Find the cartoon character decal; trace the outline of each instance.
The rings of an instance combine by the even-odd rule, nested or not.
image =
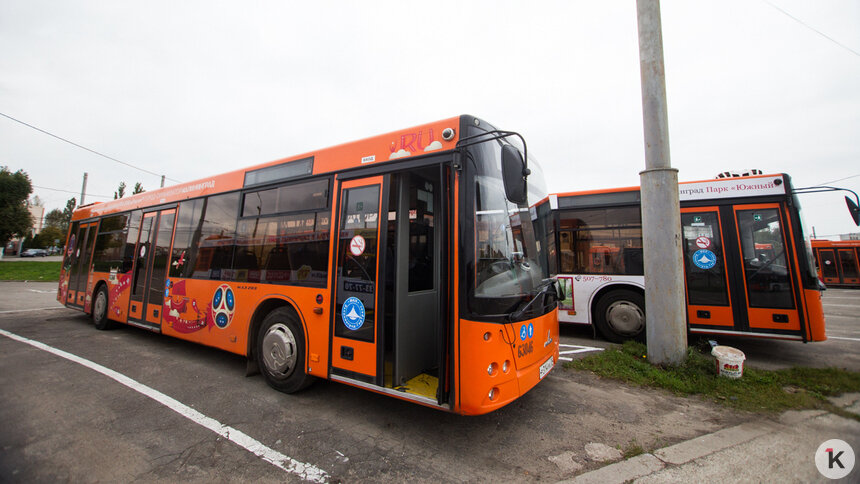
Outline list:
[[[112,302],[109,311],[113,312],[114,315],[118,317],[123,313],[123,309],[120,304],[121,299],[120,297],[123,292],[129,290],[132,279],[132,273],[128,271],[128,273],[116,276],[115,277],[117,282],[110,288],[108,301]]]
[[[231,287],[227,284],[220,285],[213,294],[210,304],[206,304],[202,309],[195,298],[187,297],[185,280],[174,283],[168,278],[165,285],[165,299],[163,305],[163,321],[175,331],[185,334],[197,332],[205,328],[211,331],[213,326],[222,329],[227,327],[232,320],[235,310],[235,296]]]

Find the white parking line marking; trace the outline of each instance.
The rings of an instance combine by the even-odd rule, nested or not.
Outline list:
[[[29,289],[29,291],[37,293],[52,294],[58,292],[55,290],[41,290]]]
[[[860,341],[860,338],[836,337],[838,336],[828,336],[828,339],[844,340],[851,341]]]
[[[74,362],[100,373],[148,397],[202,426],[233,442],[275,466],[285,471],[296,475],[305,480],[322,483],[327,482],[328,474],[315,466],[297,461],[264,445],[258,441],[238,430],[223,424],[187,406],[176,400],[113,370],[70,353],[54,348],[43,343],[20,336],[1,329],[0,334],[17,341],[24,343]]]
[[[27,312],[47,310],[58,309],[65,309],[65,306],[53,306],[49,307],[30,309],[26,309],[8,310],[0,311],[0,314],[14,313],[19,312]]]

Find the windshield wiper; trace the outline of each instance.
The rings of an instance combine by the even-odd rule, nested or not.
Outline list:
[[[555,284],[557,279],[553,278],[548,278],[542,280],[540,284],[536,287],[538,291],[531,300],[530,300],[521,307],[508,316],[508,321],[513,322],[520,319],[525,312],[539,299],[544,300],[546,295],[550,293],[550,289],[552,289],[552,295],[557,302],[558,298],[558,295]]]

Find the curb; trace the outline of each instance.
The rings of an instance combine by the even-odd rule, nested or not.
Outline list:
[[[667,467],[681,465],[774,432],[792,427],[802,422],[827,414],[826,411],[807,410],[805,411],[789,411],[781,414],[778,421],[769,420],[745,423],[708,434],[645,454],[641,455],[594,470],[560,482],[566,484],[588,484],[592,483],[611,484],[615,483],[620,484],[650,475]]]

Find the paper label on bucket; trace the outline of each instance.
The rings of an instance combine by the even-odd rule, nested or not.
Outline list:
[[[743,373],[743,364],[746,356],[741,351],[731,347],[725,346],[717,346],[712,349],[712,355],[717,358],[718,375],[733,378],[740,378]]]

